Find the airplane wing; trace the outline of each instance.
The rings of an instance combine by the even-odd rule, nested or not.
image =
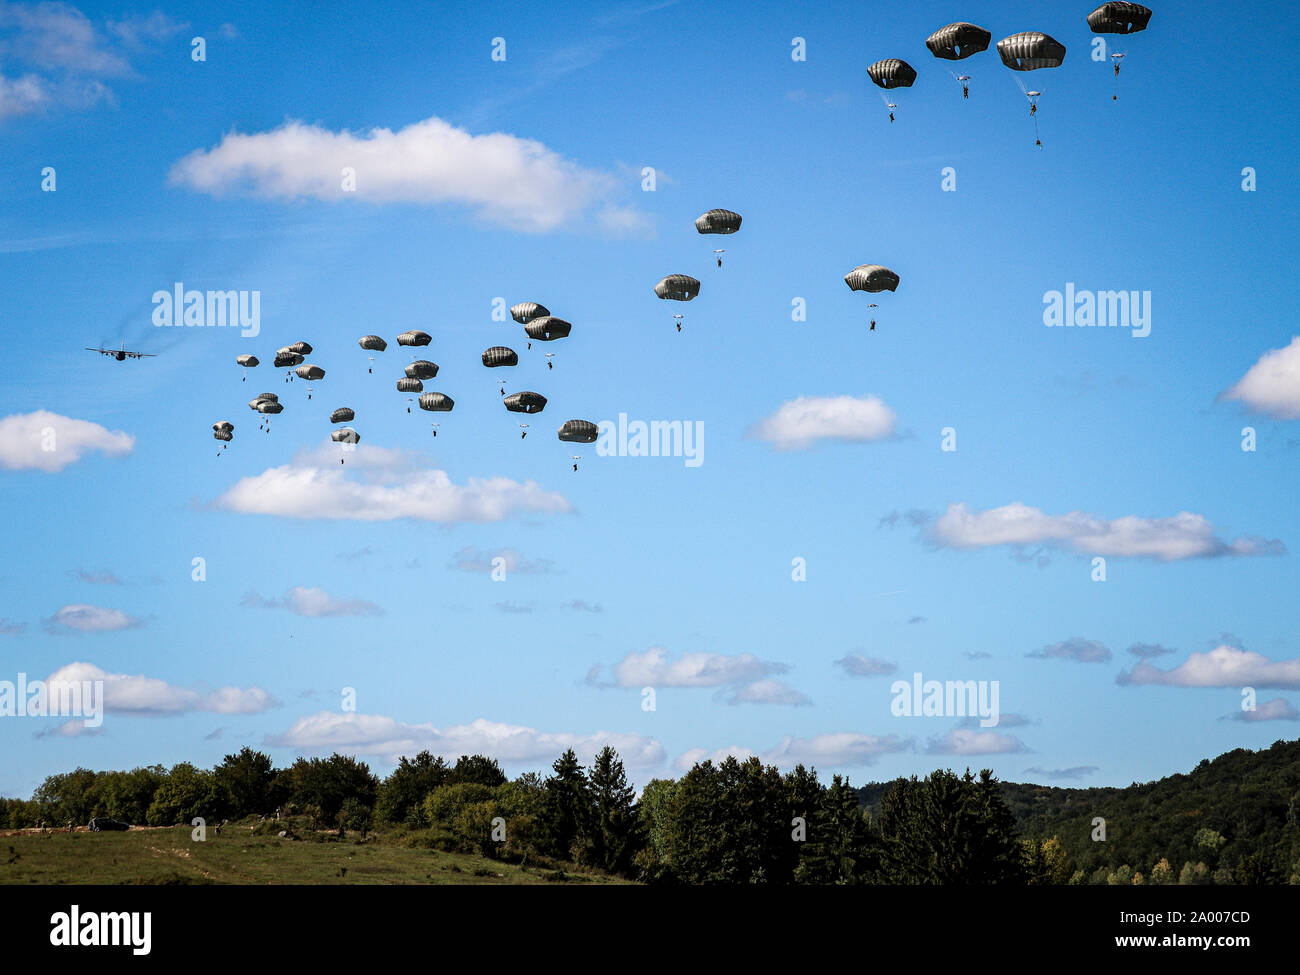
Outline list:
[[[109,351],[101,348],[83,347],[88,351],[95,351],[107,355],[114,354]]]
[[[135,358],[150,357],[156,357],[156,354],[150,354],[131,352],[124,353],[129,357]]]

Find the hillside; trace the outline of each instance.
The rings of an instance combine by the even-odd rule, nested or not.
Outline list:
[[[1205,863],[1208,872],[1246,860],[1249,879],[1285,879],[1300,868],[1300,741],[1278,741],[1266,750],[1237,749],[1200,762],[1193,771],[1123,788],[1062,788],[1015,782],[1001,782],[1002,796],[1015,817],[1020,837],[1041,840],[1057,837],[1077,869],[1089,877],[1104,867],[1109,873],[1125,865],[1143,873],[1164,857],[1176,873],[1184,863]],[[878,817],[882,796],[893,783],[869,783],[859,790],[859,802]],[[1105,819],[1105,841],[1093,841],[1094,819]]]

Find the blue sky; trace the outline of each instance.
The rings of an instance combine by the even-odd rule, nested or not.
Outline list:
[[[1109,64],[1092,60],[1087,4],[677,4],[440,8],[414,3],[331,10],[238,4],[0,6],[0,252],[9,354],[0,365],[0,493],[8,517],[0,605],[1,680],[103,672],[110,711],[95,734],[57,719],[0,720],[0,794],[26,795],[52,771],[217,760],[248,743],[283,762],[340,749],[387,771],[397,753],[487,751],[513,772],[547,766],[564,747],[619,746],[639,784],[730,748],[867,780],[968,765],[1047,784],[1121,785],[1188,769],[1203,757],[1295,736],[1300,706],[1297,588],[1300,356],[1294,317],[1295,99],[1285,60],[1260,53],[1257,30],[1220,31],[1217,4],[1158,6],[1148,30],[1128,38],[1116,102]],[[928,33],[965,18],[1001,36],[1041,29],[1068,46],[1065,64],[1023,78],[1040,90],[1038,150],[1025,98],[992,49],[953,66],[925,50]],[[616,418],[702,423],[704,459],[601,456],[555,439],[563,420]],[[928,679],[999,681],[1002,722],[972,731],[958,717],[894,717],[890,683],[919,671]],[[191,288],[260,291],[261,332],[152,326],[152,294],[180,282]],[[1043,327],[1044,293],[1076,288],[1150,292],[1151,330]],[[411,357],[394,336],[423,328],[452,414],[409,413],[393,382]],[[571,337],[527,350],[521,326],[491,317],[494,300],[539,302],[574,325]],[[304,339],[327,374],[310,399],[269,365],[276,348]],[[867,64],[901,56],[919,71],[891,122]],[[497,379],[550,398],[524,438],[499,398]],[[842,276],[864,263],[888,265],[902,278],[897,293],[850,293]],[[327,414],[351,405],[363,443],[339,466]],[[684,305],[657,300],[652,285],[669,272],[699,277],[701,296]],[[739,234],[698,236],[691,221],[712,206],[743,214]],[[287,405],[263,434],[246,402],[266,389]],[[158,357],[118,364],[81,348],[120,342]],[[501,343],[521,353],[517,369],[485,370],[478,354]],[[1271,35],[1294,34],[1300,14],[1282,4],[1267,13]],[[389,339],[370,376],[356,339],[369,332]],[[234,422],[235,439],[219,458],[210,424]],[[840,662],[856,654],[888,673],[856,677]],[[243,383],[234,357],[251,351],[264,361]],[[357,168],[357,192],[339,190],[340,163]],[[1242,687],[1257,689],[1257,711],[1241,711]],[[948,67],[973,75],[966,101]],[[340,711],[342,687],[356,688],[356,711]]]

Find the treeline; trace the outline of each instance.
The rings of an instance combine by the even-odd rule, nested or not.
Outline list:
[[[353,757],[302,758],[279,770],[268,756],[246,747],[209,770],[185,763],[114,772],[77,771],[49,777],[29,800],[0,799],[0,828],[83,826],[93,815],[158,826],[233,820],[260,830],[346,830],[408,845],[479,853],[485,857],[544,866],[570,862],[653,884],[985,884],[1300,883],[1300,832],[1295,821],[1300,774],[1300,743],[1277,743],[1267,761],[1242,762],[1257,754],[1238,750],[1183,776],[1125,790],[1051,790],[1000,783],[986,769],[977,776],[946,771],[856,789],[837,774],[827,785],[803,765],[784,773],[755,759],[698,763],[678,780],[652,779],[637,798],[616,751],[605,747],[587,769],[569,749],[545,775],[533,772],[509,780],[494,759],[464,755],[452,763],[426,752],[400,762],[383,781]],[[1065,793],[1100,792],[1092,808]],[[1096,817],[1106,818],[1106,839],[1094,839]],[[1030,805],[1019,823],[1013,810]]]

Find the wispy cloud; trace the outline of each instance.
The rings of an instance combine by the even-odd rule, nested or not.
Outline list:
[[[1112,659],[1111,651],[1102,643],[1077,637],[1072,638],[1026,653],[1027,657],[1043,659],[1056,659],[1071,660],[1083,663],[1102,663]]]
[[[46,631],[57,634],[73,632],[80,633],[93,633],[118,631],[138,628],[144,625],[143,620],[116,609],[85,604],[70,604],[62,607],[52,616],[44,621]]]
[[[278,706],[278,702],[266,691],[257,687],[241,688],[230,686],[209,691],[173,685],[163,680],[146,676],[111,673],[89,663],[75,662],[61,668],[47,678],[47,683],[57,682],[104,681],[104,711],[121,715],[153,716],[170,715],[199,711],[226,714],[254,714],[264,712]]]
[[[998,546],[1018,547],[1040,545],[1059,547],[1078,554],[1154,559],[1160,561],[1227,556],[1279,555],[1287,551],[1281,541],[1243,535],[1228,542],[1216,536],[1213,525],[1202,515],[1185,512],[1166,518],[1121,517],[1109,520],[1079,511],[1054,516],[1018,502],[979,512],[962,503],[953,504],[929,527],[928,538],[937,545],[959,549],[973,549]]]
[[[872,658],[856,652],[837,659],[834,663],[850,676],[861,677],[882,676],[894,673],[897,669],[896,664],[880,659]]]
[[[757,755],[762,762],[782,768],[789,768],[799,764],[826,769],[872,765],[882,755],[905,751],[914,747],[912,742],[894,735],[880,736],[849,732],[831,732],[804,738],[787,736],[776,746],[762,753],[734,745],[727,748],[712,750],[700,748],[692,749],[680,755],[674,762],[675,769],[686,770],[695,764],[707,760],[718,763],[732,756],[742,759]]]
[[[266,598],[252,592],[244,595],[241,605],[269,609],[282,609],[299,616],[314,618],[358,616],[377,616],[383,614],[382,608],[373,603],[359,599],[333,596],[322,588],[297,586],[290,589],[282,598]]]

